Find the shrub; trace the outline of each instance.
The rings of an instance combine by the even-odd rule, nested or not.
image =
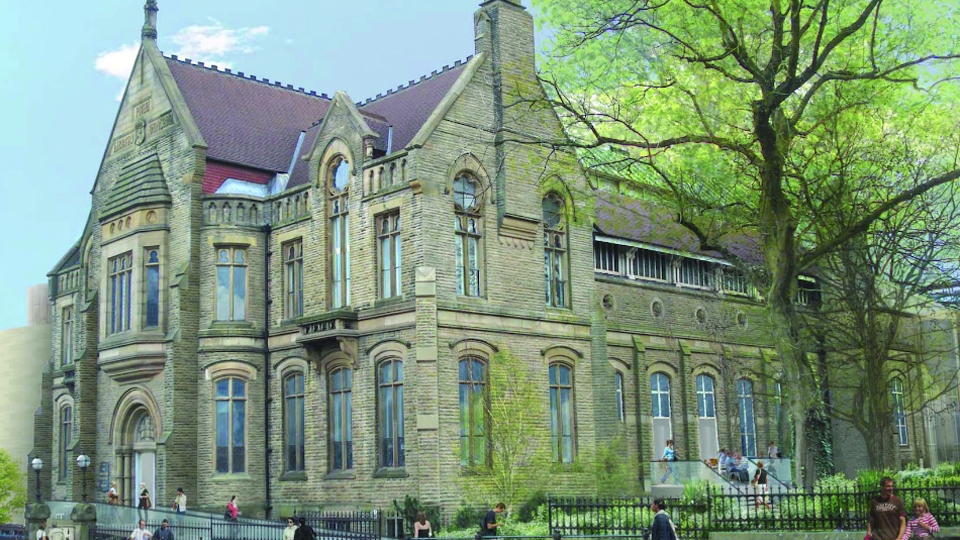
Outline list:
[[[532,521],[537,510],[541,507],[547,504],[547,497],[544,492],[538,490],[530,495],[519,508],[517,512],[517,516],[520,522],[528,523]]]
[[[471,529],[474,535],[480,528],[479,524],[488,510],[483,508],[472,507],[462,503],[454,515],[452,529]]]
[[[694,480],[684,484],[683,494],[680,501],[684,504],[705,504],[707,499],[707,493],[708,485],[706,481],[700,480]]]
[[[953,476],[957,474],[957,468],[956,464],[950,463],[941,463],[936,469],[934,475],[939,478],[949,477]]]

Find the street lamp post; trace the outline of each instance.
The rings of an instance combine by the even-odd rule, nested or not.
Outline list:
[[[76,460],[77,464],[82,472],[82,500],[85,504],[86,500],[86,471],[89,466],[91,461],[89,457],[81,451],[79,455]]]
[[[36,474],[36,495],[37,503],[41,502],[40,472],[43,467],[43,461],[40,457],[36,457],[31,461],[31,465]]]

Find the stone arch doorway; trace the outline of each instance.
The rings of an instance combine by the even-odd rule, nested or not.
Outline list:
[[[139,503],[140,484],[144,484],[149,492],[152,505],[157,506],[157,477],[156,442],[158,438],[159,414],[155,403],[147,391],[142,389],[134,389],[127,393],[120,401],[114,417],[113,430],[114,462],[115,478],[120,488],[123,504],[135,506]]]

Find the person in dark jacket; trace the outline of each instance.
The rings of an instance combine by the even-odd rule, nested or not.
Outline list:
[[[174,536],[173,532],[169,527],[169,523],[167,519],[164,519],[162,522],[161,527],[154,532],[153,539],[156,540],[174,540]]]
[[[666,512],[666,504],[663,498],[656,498],[651,505],[651,509],[654,513],[654,516],[650,540],[677,540],[676,532],[673,524],[669,516]]]
[[[317,535],[314,530],[310,526],[306,524],[306,521],[304,517],[299,517],[299,526],[296,530],[294,536],[294,540],[313,540],[317,538]]]

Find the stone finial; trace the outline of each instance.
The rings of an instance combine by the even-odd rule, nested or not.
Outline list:
[[[144,24],[142,28],[141,35],[142,40],[151,40],[156,41],[157,37],[157,31],[156,26],[158,9],[156,0],[146,0],[144,7]]]

